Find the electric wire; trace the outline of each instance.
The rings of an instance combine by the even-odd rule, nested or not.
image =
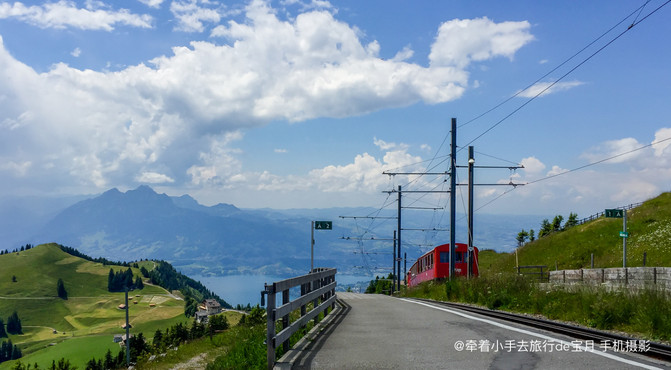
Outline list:
[[[664,139],[658,140],[631,150],[608,157],[588,164],[555,174],[541,178],[525,183],[525,186],[534,184],[554,178],[574,172],[593,166],[630,154],[671,140],[671,137],[669,137]],[[505,195],[515,190],[517,188],[513,187],[478,208],[476,211],[478,211],[492,203],[496,201]]]
[[[509,113],[469,142],[466,146],[468,146],[482,137],[498,126],[537,98],[543,94],[594,57],[614,42],[616,41],[624,35],[635,26],[639,24],[668,4],[671,0],[668,0],[657,8],[635,23],[634,23],[591,54],[560,77],[551,83],[535,95]]]
[[[645,6],[650,0],[648,0],[645,4],[633,11],[616,24],[568,58],[551,70],[524,88],[508,98],[499,103],[493,107],[457,127],[459,128],[463,127],[479,119],[500,107],[534,86],[545,78],[559,69],[586,50],[627,20],[638,11],[639,12],[638,16],[634,19],[634,24]]]

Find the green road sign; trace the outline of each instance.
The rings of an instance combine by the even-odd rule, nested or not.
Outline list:
[[[624,210],[620,209],[606,209],[605,212],[605,217],[612,218],[623,218]]]
[[[629,233],[628,232],[620,231],[620,234],[619,232],[620,237],[627,238],[629,237]]]
[[[314,222],[315,226],[315,230],[332,230],[332,221],[316,221]]]

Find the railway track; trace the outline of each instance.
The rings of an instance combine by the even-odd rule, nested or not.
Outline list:
[[[583,340],[590,340],[596,343],[617,343],[627,343],[631,341],[637,341],[640,339],[577,326],[523,315],[500,311],[492,310],[456,303],[436,301],[427,299],[415,298],[416,300],[482,315],[537,328]],[[649,341],[649,348],[645,351],[635,352],[642,355],[651,357],[666,361],[671,362],[671,346],[655,342]]]

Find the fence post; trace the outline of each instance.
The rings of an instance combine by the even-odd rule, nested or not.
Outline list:
[[[565,285],[566,281],[566,272],[565,270],[561,271],[563,272],[563,282]]]
[[[647,252],[648,251],[644,251],[643,258],[643,267],[645,267],[646,266]]]
[[[595,254],[591,253],[591,269],[595,268],[594,267],[594,255]]]
[[[625,267],[625,285],[628,285],[628,268]]]
[[[275,307],[275,288],[274,283],[271,285],[265,285],[266,291],[268,296],[267,307],[267,337],[266,341],[267,345],[267,364],[269,370],[273,368],[275,361],[275,350],[276,350],[274,341],[275,331],[275,319],[274,315]]]
[[[656,284],[657,281],[656,276],[656,267],[653,267],[653,284],[657,285]]]
[[[321,287],[320,283],[320,279],[315,279],[317,280],[313,280],[312,285],[312,289],[313,291],[318,289]],[[319,303],[319,297],[318,297],[313,300],[313,309],[315,309],[318,307]],[[314,325],[317,325],[319,321],[319,318],[317,314],[314,319]]]
[[[283,305],[289,303],[290,297],[289,290],[287,289],[282,292]],[[282,328],[285,329],[289,326],[289,314],[288,314],[283,317],[282,318]],[[283,349],[285,353],[290,350],[289,349],[289,341],[285,341],[283,344]]]

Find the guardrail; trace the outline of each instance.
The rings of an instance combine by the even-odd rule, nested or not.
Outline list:
[[[605,212],[599,212],[590,216],[577,221],[576,225],[580,225],[587,222],[597,219],[605,215]],[[640,203],[636,203],[630,204],[626,206],[615,208],[617,209],[621,209],[630,210],[639,206],[643,204],[643,202],[638,202]]]
[[[516,267],[518,275],[538,275],[538,279],[542,281],[547,281],[549,277],[549,271],[546,265],[528,265],[526,266],[518,266]],[[540,270],[538,271],[525,271],[528,269]],[[542,270],[546,270],[545,272]]]
[[[276,349],[282,344],[285,352],[289,350],[289,341],[290,336],[304,326],[313,318],[318,323],[318,316],[322,311],[327,316],[329,307],[334,309],[336,299],[335,290],[336,284],[335,275],[338,271],[334,268],[319,268],[308,274],[268,284],[264,284],[265,290],[261,292],[262,296],[262,306],[264,302],[264,296],[268,295],[266,308],[267,314],[267,357],[268,369],[272,369],[275,363]],[[290,300],[290,289],[301,286],[301,296],[293,301]],[[300,318],[289,324],[289,315],[294,311],[300,309]],[[276,293],[282,293],[282,306],[276,307]],[[276,323],[280,319],[282,324],[282,330],[276,334]],[[313,309],[307,312],[307,306],[308,302],[313,302]]]

